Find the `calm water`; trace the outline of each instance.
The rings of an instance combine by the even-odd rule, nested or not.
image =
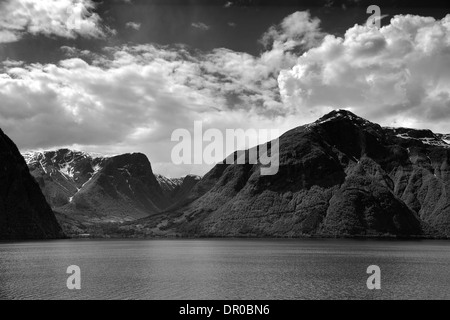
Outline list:
[[[450,242],[440,241],[398,241],[314,240],[196,240],[100,241],[70,240],[66,241],[15,243],[0,243],[0,299],[7,299],[413,299],[450,299]],[[369,265],[378,265],[382,272],[382,289],[375,292],[366,288],[366,270]],[[69,291],[66,286],[67,277],[66,270],[69,265],[78,265],[82,272],[82,291]]]

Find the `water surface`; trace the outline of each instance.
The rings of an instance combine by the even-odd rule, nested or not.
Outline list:
[[[0,299],[257,299],[450,299],[450,241],[385,241],[363,240],[65,240],[64,241],[0,243]],[[82,274],[82,289],[78,291],[68,291],[66,284],[68,276],[65,271],[70,264],[80,266]],[[379,265],[382,273],[382,289],[378,291],[368,291],[366,284],[368,276],[365,271],[369,265]]]

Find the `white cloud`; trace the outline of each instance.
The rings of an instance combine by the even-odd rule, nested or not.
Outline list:
[[[139,31],[141,27],[141,23],[132,22],[128,22],[127,24],[126,22],[126,27],[129,28],[133,29],[138,31],[138,29]]]
[[[18,67],[23,65],[24,63],[23,61],[19,61],[7,59],[8,60],[3,61],[2,64],[5,67],[9,67],[7,68],[14,67]]]
[[[100,38],[115,31],[101,25],[102,20],[98,14],[94,12],[95,6],[93,0],[7,0],[0,3],[0,43],[4,43],[17,41],[26,33],[34,35],[56,36],[68,38],[75,38],[79,36],[94,38]]]
[[[113,154],[138,151],[146,152],[161,169],[169,168],[171,150],[174,144],[170,140],[172,131],[179,128],[193,129],[194,120],[203,120],[206,127],[221,128],[279,128],[286,120],[276,113],[282,107],[277,92],[277,81],[254,56],[221,49],[203,55],[193,56],[181,47],[173,49],[148,45],[140,46],[107,48],[104,55],[90,55],[89,59],[71,58],[52,64],[10,65],[0,77],[0,125],[23,150],[66,146],[91,151]],[[184,173],[204,173],[208,167],[181,168]],[[73,55],[77,50],[65,47],[65,51]]]
[[[450,56],[450,14],[440,21],[430,17],[423,17],[408,15],[394,17],[388,25],[380,29],[357,25],[347,31],[343,38],[328,35],[319,46],[311,49],[298,58],[296,65],[292,69],[282,71],[279,77],[279,84],[284,103],[292,109],[307,115],[317,115],[329,109],[339,107],[350,108],[358,114],[391,125],[408,125],[418,127],[427,127],[439,131],[450,131],[447,124],[450,119]]]
[[[144,45],[105,48],[104,53],[94,53],[69,47],[62,47],[68,58],[54,64],[27,64],[11,61],[3,63],[0,73],[0,125],[22,149],[68,147],[110,154],[139,151],[148,154],[157,172],[174,176],[191,173],[202,174],[208,167],[174,167],[170,161],[171,150],[174,144],[170,141],[172,130],[179,128],[193,129],[194,121],[203,120],[205,128],[279,129],[281,132],[316,119],[332,108],[352,108],[355,112],[372,120],[386,120],[384,124],[393,124],[426,127],[447,132],[450,110],[450,15],[441,20],[414,16],[395,16],[389,25],[380,30],[355,25],[342,38],[324,34],[320,29],[320,22],[306,13],[296,13],[284,19],[281,25],[270,29],[263,39],[268,49],[259,56],[219,48],[207,53],[193,53],[183,46],[171,47]]]
[[[272,47],[273,49],[294,50],[298,53],[300,49],[310,48],[316,46],[323,37],[323,34],[320,29],[320,20],[317,18],[313,18],[307,10],[302,12],[296,12],[290,15],[283,20],[280,25],[271,27],[262,37],[261,42],[267,47]]]
[[[208,31],[210,28],[210,26],[206,25],[207,24],[200,22],[196,22],[198,23],[192,23],[191,26],[197,29],[204,31]]]

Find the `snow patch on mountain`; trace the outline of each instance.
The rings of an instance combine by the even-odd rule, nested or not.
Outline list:
[[[182,185],[184,179],[182,178],[174,178],[176,179],[169,178],[159,174],[155,174],[155,177],[162,189],[166,191],[172,191],[176,188]]]
[[[433,137],[429,137],[419,138],[412,137],[407,133],[402,133],[400,134],[396,134],[396,137],[403,139],[407,139],[420,141],[425,144],[439,147],[450,148],[450,140],[441,139],[437,136]]]

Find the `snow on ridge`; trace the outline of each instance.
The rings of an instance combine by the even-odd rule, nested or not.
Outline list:
[[[72,156],[79,155],[86,157],[88,157],[94,160],[97,159],[103,159],[111,157],[112,156],[106,156],[102,154],[93,152],[87,152],[81,151],[74,149],[63,148],[59,148],[57,149],[35,150],[27,151],[22,153],[22,155],[28,163],[43,157],[50,153],[55,153],[55,157],[60,153],[65,150],[65,156],[70,155]]]
[[[395,136],[402,139],[415,140],[420,141],[425,144],[433,146],[443,147],[446,148],[450,148],[450,140],[440,139],[436,137],[432,138],[417,138],[411,137],[406,133],[401,133],[403,134],[398,134]]]
[[[33,162],[36,161],[44,155],[44,153],[39,151],[30,151],[28,152],[22,153],[22,155],[28,165],[29,164]]]
[[[178,186],[178,185],[175,181],[178,179],[172,179],[159,174],[155,174],[155,177],[160,185],[165,184],[174,187]]]
[[[91,163],[93,171],[91,178],[102,169],[98,160],[108,159],[99,154],[91,153],[68,149],[56,149],[58,150],[34,151],[27,151],[22,154],[28,166],[29,165],[35,165],[40,166],[45,174],[49,172],[53,173],[58,172],[67,180],[74,180],[75,176],[79,171],[74,170],[79,160],[89,159]],[[60,160],[57,160],[58,156]],[[94,163],[98,163],[95,166]]]
[[[349,110],[343,109],[338,109],[333,111],[316,121],[310,124],[306,125],[306,128],[313,126],[322,124],[335,120],[339,118],[344,118],[357,123],[357,124],[361,124],[364,126],[371,124],[371,122],[363,118],[356,115]]]

